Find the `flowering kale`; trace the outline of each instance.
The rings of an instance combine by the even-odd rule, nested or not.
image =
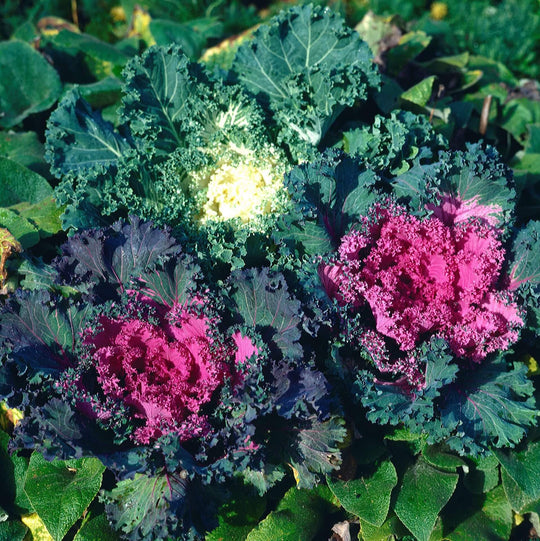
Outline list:
[[[536,423],[532,383],[527,380],[525,366],[514,360],[512,347],[534,327],[538,312],[538,222],[533,222],[517,236],[513,221],[510,177],[492,149],[469,146],[466,151],[441,152],[437,161],[415,164],[404,173],[393,178],[384,163],[379,171],[368,170],[364,162],[334,152],[292,171],[286,181],[297,185],[296,208],[288,218],[282,218],[276,238],[281,244],[282,262],[290,267],[297,260],[298,291],[310,296],[315,328],[341,329],[331,353],[321,350],[321,340],[314,346],[330,359],[331,370],[346,382],[356,380],[348,392],[367,408],[367,419],[379,423],[402,424],[413,432],[423,432],[431,443],[445,439],[458,451],[478,453],[490,445],[501,446],[515,445],[523,436],[527,426]]]
[[[120,481],[117,487],[103,496],[110,519],[132,539],[188,535],[207,485],[237,475],[263,491],[285,475],[284,464],[290,463],[301,475],[300,486],[310,486],[340,463],[337,444],[345,435],[339,419],[331,417],[328,383],[305,356],[300,341],[301,305],[289,295],[283,276],[256,269],[232,274],[219,294],[202,281],[199,267],[182,251],[170,233],[133,218],[130,223],[75,234],[63,247],[63,255],[51,263],[49,287],[17,292],[8,302],[0,317],[0,342],[7,355],[0,369],[0,397],[27,413],[14,432],[14,446],[37,448],[50,457],[98,456]],[[121,509],[126,501],[137,501],[133,517],[122,514]],[[137,499],[138,489],[146,494],[148,488],[152,505]]]
[[[205,317],[192,312],[188,307],[175,306],[168,310],[157,310],[155,325],[143,320],[136,313],[129,317],[110,318],[102,316],[99,322],[99,331],[85,338],[84,342],[95,348],[90,355],[97,371],[97,381],[106,397],[131,407],[135,418],[143,420],[144,424],[135,430],[133,437],[138,443],[148,443],[167,433],[177,433],[181,441],[207,434],[210,430],[207,419],[200,414],[201,407],[210,401],[214,392],[223,385],[225,379],[234,376],[235,366],[230,364],[229,359],[234,358],[236,363],[243,363],[257,350],[248,338],[243,337],[238,333],[232,337],[231,344],[215,344],[210,335],[209,322]]]
[[[497,231],[482,218],[482,209],[462,211],[463,206],[457,199],[451,205],[446,197],[439,207],[431,206],[432,215],[423,220],[408,214],[405,208],[393,205],[375,207],[371,216],[367,217],[362,227],[344,236],[338,249],[339,258],[333,263],[322,264],[319,271],[327,293],[342,305],[349,304],[357,309],[367,302],[374,317],[376,329],[380,335],[392,338],[402,351],[412,351],[425,336],[436,335],[443,336],[457,357],[480,361],[490,352],[507,349],[518,337],[518,328],[524,324],[510,290],[500,286],[502,265],[506,255]],[[388,357],[384,353],[378,352],[374,357]],[[463,218],[464,213],[475,217],[468,220]],[[385,348],[382,341],[376,348]]]
[[[289,199],[283,187],[283,176],[295,160],[311,155],[330,126],[344,109],[367,97],[368,88],[377,86],[379,78],[367,45],[334,13],[311,5],[289,9],[256,32],[252,41],[241,46],[233,66],[228,73],[212,74],[201,64],[189,61],[178,47],[151,47],[140,57],[134,59],[125,67],[122,105],[119,111],[120,127],[116,130],[85,102],[77,89],[68,93],[50,117],[47,135],[47,155],[53,175],[61,180],[54,193],[57,203],[66,206],[63,216],[65,229],[101,226],[130,212],[161,225],[167,224],[202,253],[240,268],[247,253],[246,242],[257,245],[257,238],[268,233]]]

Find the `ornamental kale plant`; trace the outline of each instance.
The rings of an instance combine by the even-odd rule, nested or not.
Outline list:
[[[300,166],[289,174],[286,182],[297,187],[295,212],[281,219],[276,239],[282,244],[282,262],[299,276],[297,286],[310,300],[314,347],[340,383],[345,401],[352,399],[366,408],[367,419],[373,423],[399,425],[426,438],[428,443],[444,442],[462,454],[478,454],[490,447],[515,446],[536,421],[534,389],[519,355],[533,350],[538,318],[540,223],[533,221],[521,227],[514,221],[512,176],[493,149],[470,144],[465,151],[439,151],[437,160],[415,161],[394,177],[385,166],[376,171],[369,161],[332,151],[313,163]],[[333,344],[329,351],[321,347],[326,332]]]
[[[63,227],[76,229],[107,224],[131,212],[156,223],[172,225],[184,244],[190,243],[202,254],[210,253],[214,257],[240,268],[247,253],[246,242],[255,251],[257,235],[266,234],[285,207],[289,197],[283,186],[283,174],[296,162],[311,157],[335,120],[344,110],[367,98],[368,90],[378,85],[379,78],[368,47],[338,15],[322,8],[306,5],[282,13],[256,31],[252,39],[241,45],[230,70],[208,71],[203,64],[192,62],[175,46],[150,48],[140,57],[129,62],[124,71],[123,99],[117,129],[107,122],[85,102],[77,89],[70,91],[50,117],[47,135],[47,153],[53,175],[61,180],[54,193],[58,203],[65,206]]]
[[[218,295],[213,284],[206,284],[196,260],[184,253],[170,232],[133,218],[127,223],[119,222],[108,228],[87,230],[70,238],[50,267],[42,272],[43,282],[30,290],[18,290],[8,301],[0,317],[1,349],[6,352],[0,371],[0,397],[26,413],[14,430],[12,447],[36,449],[49,458],[97,457],[115,474],[118,484],[101,496],[111,523],[129,539],[189,538],[215,526],[211,504],[216,485],[236,476],[262,493],[284,476],[286,463],[301,475],[300,486],[310,487],[340,464],[338,445],[345,435],[340,419],[332,415],[328,382],[304,353],[300,342],[301,304],[289,294],[283,276],[254,268],[231,275]],[[148,501],[138,497],[146,493]]]

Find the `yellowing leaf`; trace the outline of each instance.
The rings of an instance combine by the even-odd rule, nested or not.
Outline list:
[[[528,376],[535,376],[540,375],[540,369],[538,365],[538,363],[535,358],[534,359],[531,355],[527,355],[524,360],[524,361],[528,368]]]
[[[297,485],[299,484],[300,480],[299,472],[298,471],[295,467],[290,464],[288,464],[291,469],[292,469],[293,475]]]
[[[0,428],[6,431],[17,424],[24,416],[24,415],[20,410],[16,409],[10,409],[4,402],[0,402]]]
[[[155,45],[155,40],[151,33],[150,28],[151,17],[150,14],[138,6],[135,6],[132,16],[131,27],[128,37],[138,36],[146,42],[148,46]]]
[[[8,257],[14,253],[19,252],[23,249],[20,244],[8,230],[4,228],[0,228],[0,294],[4,294],[6,291],[4,290],[5,286],[5,281],[7,277],[7,272],[5,269],[5,264]]]
[[[53,537],[49,533],[46,528],[41,519],[37,513],[32,513],[32,514],[21,517],[21,521],[27,526],[30,531],[31,535],[30,539],[33,541],[54,541]]]

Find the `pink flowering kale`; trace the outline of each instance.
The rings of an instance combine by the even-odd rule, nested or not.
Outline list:
[[[431,138],[425,138],[415,158],[395,168],[377,149],[376,133],[363,130],[351,156],[331,149],[314,162],[302,164],[287,174],[286,184],[291,194],[291,212],[279,221],[275,237],[282,266],[294,269],[298,294],[309,317],[304,327],[313,337],[316,353],[335,378],[343,403],[359,426],[364,422],[397,425],[434,443],[444,441],[460,453],[480,454],[490,447],[513,446],[522,439],[528,427],[537,422],[533,387],[519,353],[531,351],[539,323],[539,222],[533,222],[520,231],[517,227],[511,171],[503,164],[494,148],[470,145],[463,151],[441,151]]]
[[[340,417],[332,416],[328,382],[300,343],[302,315],[300,302],[290,295],[283,275],[264,269],[252,269],[224,276],[219,283],[203,275],[194,258],[184,252],[169,232],[133,217],[130,222],[77,234],[62,247],[62,254],[43,273],[34,291],[16,291],[0,312],[0,348],[6,353],[0,362],[0,399],[25,410],[25,419],[16,425],[13,447],[37,449],[49,458],[97,457],[117,476],[118,486],[104,496],[106,511],[113,524],[134,539],[181,539],[193,527],[191,515],[206,527],[208,500],[202,487],[238,476],[262,493],[285,476],[291,466],[300,474],[299,486],[307,488],[338,467],[340,460],[339,444],[346,434]],[[126,506],[134,509],[128,524],[124,523]]]
[[[211,430],[207,418],[200,409],[211,400],[214,392],[223,385],[226,378],[236,377],[236,363],[244,363],[257,349],[249,339],[237,333],[230,340],[221,342],[211,335],[210,323],[207,317],[195,313],[186,306],[174,306],[159,313],[155,324],[132,317],[109,318],[103,315],[100,319],[98,332],[87,337],[84,342],[93,346],[92,358],[96,365],[97,380],[106,396],[121,402],[133,410],[135,418],[142,420],[143,426],[136,429],[133,436],[136,441],[143,444],[150,443],[166,433],[177,433],[181,441],[207,434]]]
[[[518,332],[523,323],[520,311],[509,290],[503,287],[501,270],[506,256],[498,230],[481,218],[462,219],[457,206],[446,205],[446,201],[439,207],[434,207],[432,216],[422,219],[409,214],[405,208],[393,205],[377,207],[360,231],[354,231],[343,237],[338,250],[339,257],[336,261],[321,265],[319,272],[328,294],[342,304],[348,303],[357,308],[365,304],[369,305],[375,321],[376,330],[383,336],[394,340],[402,352],[409,352],[430,336],[445,337],[456,356],[479,362],[492,352],[507,349],[518,337]]]

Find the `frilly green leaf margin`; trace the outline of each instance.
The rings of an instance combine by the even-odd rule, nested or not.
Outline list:
[[[288,142],[294,155],[303,143],[314,147],[321,141],[331,124],[344,109],[357,101],[366,99],[368,88],[378,86],[380,78],[367,44],[361,40],[357,32],[347,27],[341,17],[328,9],[309,4],[292,8],[279,14],[272,21],[255,32],[254,39],[241,45],[238,51],[232,68],[245,86],[264,101],[268,101],[279,128],[281,140]]]

